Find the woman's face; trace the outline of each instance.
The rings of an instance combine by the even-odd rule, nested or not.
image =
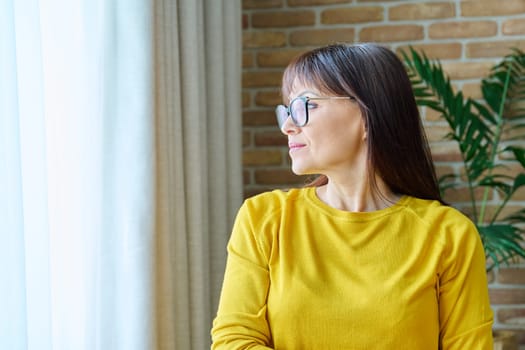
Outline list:
[[[322,100],[310,100],[308,109],[309,119],[306,125],[302,127],[295,126],[289,117],[283,125],[282,131],[288,138],[289,152],[292,162],[292,171],[297,175],[314,174],[321,174],[329,176],[356,171],[360,172],[366,169],[367,150],[365,126],[358,103],[349,99],[324,99]],[[296,83],[293,87],[289,97],[289,101],[299,96],[316,97],[327,97],[332,95],[323,93],[312,87]]]

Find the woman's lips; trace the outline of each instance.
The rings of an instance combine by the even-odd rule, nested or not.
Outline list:
[[[297,143],[290,143],[288,144],[289,148],[290,151],[294,151],[302,148],[305,147],[305,144]]]

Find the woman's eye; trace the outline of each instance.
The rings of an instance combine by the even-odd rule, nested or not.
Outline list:
[[[314,109],[318,107],[318,104],[314,102],[309,101],[307,104],[308,109],[311,110],[309,109]]]

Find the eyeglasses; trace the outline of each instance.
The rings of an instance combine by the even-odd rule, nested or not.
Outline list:
[[[355,100],[355,98],[348,96],[340,96],[318,97],[299,96],[292,100],[289,106],[282,105],[278,105],[275,111],[279,128],[282,129],[288,117],[290,117],[295,126],[301,127],[305,126],[308,122],[309,118],[309,110],[317,107],[315,104],[310,102],[311,101],[319,100],[340,99],[344,99]]]

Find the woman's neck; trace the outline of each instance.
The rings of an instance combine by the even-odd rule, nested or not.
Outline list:
[[[386,208],[397,202],[400,196],[391,191],[390,189],[379,176],[376,176],[377,191],[374,190],[366,177],[360,180],[349,183],[345,183],[337,182],[332,179],[328,178],[328,183],[317,188],[316,192],[319,199],[328,205],[337,209],[352,212],[370,212]]]

